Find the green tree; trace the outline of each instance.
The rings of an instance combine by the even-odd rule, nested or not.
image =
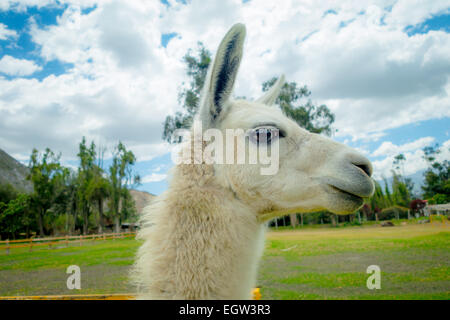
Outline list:
[[[18,195],[19,193],[11,184],[7,183],[8,184],[0,184],[0,202],[2,202],[6,204],[11,200],[15,199]]]
[[[29,227],[32,221],[29,215],[30,196],[26,194],[19,194],[16,198],[11,200],[6,204],[4,202],[0,202],[0,229],[2,233],[6,233],[12,237],[12,239],[16,239],[16,233],[25,228],[28,236],[29,232]]]
[[[127,150],[125,146],[120,141],[113,153],[112,163],[109,169],[110,199],[110,205],[115,226],[115,231],[120,232],[121,215],[122,211],[120,209],[121,201],[126,199],[129,185],[135,185],[140,183],[140,176],[133,173],[133,166],[136,161],[136,159],[132,151]]]
[[[392,174],[393,174],[392,189],[392,194],[393,204],[395,205],[399,205],[405,207],[409,207],[409,205],[411,201],[411,196],[406,183],[402,180],[402,176],[398,175],[393,169]]]
[[[78,170],[78,187],[77,191],[78,207],[81,213],[82,218],[83,222],[83,234],[87,234],[88,230],[90,210],[90,194],[88,190],[89,186],[94,178],[96,167],[95,169],[96,153],[96,147],[93,140],[88,148],[85,137],[83,137],[79,145],[79,152],[77,155],[79,158],[80,162]]]
[[[294,81],[283,85],[279,96],[276,101],[286,116],[297,122],[300,127],[304,128],[313,133],[322,133],[329,136],[333,133],[332,125],[335,120],[335,116],[326,105],[315,106],[310,99],[311,92],[306,86],[300,87]],[[268,90],[279,79],[275,77],[261,84],[264,92]],[[303,97],[308,98],[307,102],[304,104],[300,103]]]
[[[58,194],[58,185],[61,180],[61,175],[63,175],[63,169],[60,163],[60,155],[55,155],[48,147],[42,156],[40,154],[37,149],[33,149],[30,159],[29,165],[30,171],[28,178],[33,183],[34,191],[31,196],[30,205],[36,211],[40,237],[44,235],[44,217],[52,206]]]
[[[369,200],[372,211],[376,212],[381,210],[390,206],[389,200],[388,200],[386,195],[383,192],[383,190],[381,186],[377,181],[373,180],[375,185],[375,190],[373,195]]]
[[[103,176],[104,172],[100,166],[96,165],[94,168],[94,174],[87,187],[87,198],[91,201],[96,202],[98,210],[99,215],[98,228],[98,232],[101,233],[104,231],[105,225],[105,219],[103,210],[104,204],[105,199],[109,196],[110,192],[110,187],[109,180]]]
[[[190,48],[183,59],[187,67],[187,74],[191,79],[187,88],[183,82],[182,87],[178,97],[178,100],[182,105],[185,111],[184,113],[180,112],[176,112],[174,116],[168,115],[165,120],[162,138],[170,143],[175,143],[179,141],[172,141],[172,134],[177,129],[190,127],[198,107],[200,97],[200,93],[204,83],[209,64],[211,63],[211,54],[204,46],[201,42],[198,42],[198,46],[195,56]]]
[[[77,216],[78,204],[78,186],[79,180],[77,171],[72,170],[68,170],[68,174],[65,179],[65,188],[64,193],[65,199],[64,203],[65,221],[65,226],[64,228],[66,233],[73,234],[75,230],[75,224]]]
[[[424,154],[423,158],[427,161],[429,167],[424,174],[425,179],[422,188],[424,198],[430,200],[429,202],[439,204],[450,202],[450,184],[449,180],[450,172],[450,161],[448,160],[439,161],[438,156],[441,152],[439,145],[436,145],[423,148]]]
[[[402,154],[398,154],[395,158],[394,156],[393,164],[393,168],[398,179],[398,181],[403,183],[407,189],[410,196],[414,195],[413,194],[414,184],[411,178],[406,178],[404,167],[405,167],[406,157]]]
[[[177,129],[190,127],[199,104],[201,90],[203,86],[209,65],[212,61],[210,53],[200,41],[195,54],[190,49],[183,59],[187,67],[187,74],[191,79],[189,85],[182,84],[182,89],[179,95],[179,102],[183,105],[184,112],[178,112],[174,115],[168,115],[165,120],[162,138],[170,143],[176,143],[180,140],[174,141],[172,137],[173,132]],[[331,125],[334,123],[335,118],[334,114],[330,111],[326,105],[315,106],[310,99],[305,104],[301,104],[302,97],[309,98],[311,94],[307,87],[300,87],[294,82],[284,84],[277,102],[284,113],[295,121],[302,127],[314,133],[322,133],[330,136],[333,132]],[[278,78],[272,78],[262,84],[263,91],[267,91],[275,82]]]
[[[384,188],[385,198],[386,207],[390,207],[391,206],[394,204],[393,197],[391,196],[391,192],[390,192],[387,179],[383,177],[384,184]]]

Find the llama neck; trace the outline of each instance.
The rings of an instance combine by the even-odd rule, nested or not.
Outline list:
[[[143,236],[147,240],[141,249],[141,256],[145,250],[150,251],[154,258],[147,263],[153,273],[147,290],[152,297],[188,299],[248,299],[252,288],[255,284],[257,265],[262,252],[264,240],[264,226],[257,221],[255,211],[235,197],[232,191],[215,184],[209,167],[191,166],[200,171],[196,179],[184,172],[182,166],[174,175],[174,179],[169,190],[160,201],[160,209],[154,210],[153,229]]]

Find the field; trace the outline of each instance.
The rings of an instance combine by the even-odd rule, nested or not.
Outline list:
[[[268,233],[265,254],[260,267],[258,283],[261,287],[262,299],[450,299],[450,224],[432,223],[433,224],[399,226],[382,228],[378,226],[303,229],[272,231]],[[75,246],[67,248],[40,248],[29,254],[25,248],[11,250],[10,256],[0,251],[0,296],[23,295],[84,294],[103,293],[130,293],[134,290],[128,283],[127,273],[139,244],[135,239],[117,239],[85,243],[81,246]],[[73,263],[81,267],[81,290],[67,290],[66,285],[67,276],[66,268]],[[381,270],[381,290],[369,290],[365,284],[370,275],[365,272],[369,265],[378,265]]]

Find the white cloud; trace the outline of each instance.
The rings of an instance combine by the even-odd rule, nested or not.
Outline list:
[[[353,140],[375,141],[383,138],[386,130],[419,121],[450,116],[450,35],[440,30],[408,37],[404,30],[406,26],[420,23],[433,15],[448,12],[448,1],[353,1],[327,2],[323,1],[279,2],[253,1],[242,4],[242,0],[214,1],[193,0],[186,5],[172,0],[169,7],[157,1],[72,1],[59,2],[68,6],[55,25],[40,28],[32,19],[28,29],[41,57],[48,62],[55,59],[74,65],[66,74],[48,77],[40,81],[33,79],[0,79],[0,145],[13,154],[28,154],[34,146],[42,149],[47,146],[62,152],[65,157],[75,157],[77,144],[83,135],[109,145],[121,140],[138,155],[139,161],[151,159],[170,150],[161,142],[162,124],[167,114],[180,110],[177,95],[180,83],[187,80],[182,59],[188,48],[195,48],[197,41],[202,41],[213,53],[228,27],[239,20],[247,25],[247,35],[244,57],[236,85],[236,95],[256,98],[261,92],[261,82],[284,72],[288,80],[308,85],[313,93],[313,102],[327,104],[336,115],[337,135]],[[2,1],[2,7],[35,5],[42,6],[55,1]],[[165,49],[160,43],[162,33],[177,32]],[[82,9],[97,4],[97,8],[88,14],[82,14]],[[384,145],[387,151],[394,152],[395,146]],[[337,13],[324,15],[331,8]]]
[[[141,179],[142,184],[143,183],[158,182],[166,179],[168,175],[164,174],[152,173],[152,174],[145,176]]]
[[[401,153],[412,151],[423,148],[431,144],[436,138],[430,137],[423,137],[412,142],[408,143],[398,146],[389,141],[385,141],[381,144],[379,148],[375,150],[372,154],[372,156],[395,156]]]
[[[0,61],[0,72],[4,73],[11,76],[25,76],[33,74],[33,73],[42,69],[42,67],[38,66],[32,61],[24,59],[17,59],[8,55],[4,55]]]
[[[0,23],[0,40],[5,40],[9,38],[17,38],[17,33],[15,30],[11,30],[4,24]]]
[[[387,152],[388,156],[381,160],[371,161],[374,169],[374,179],[379,180],[383,177],[389,178],[392,174],[391,171],[393,168],[394,157],[398,154],[394,149],[404,153],[405,158],[403,175],[411,175],[415,173],[428,168],[428,163],[423,158],[424,154],[422,148],[432,143],[433,139],[427,139],[430,137],[418,139],[414,142],[406,144],[400,146],[396,146],[391,143],[387,144],[384,148]],[[436,160],[441,161],[450,159],[450,140],[446,140],[441,147],[441,152],[438,156]]]
[[[52,7],[62,7],[66,4],[76,4],[82,7],[91,7],[98,1],[94,0],[2,0],[0,3],[0,10],[12,10],[20,12],[24,12],[30,7],[34,7],[39,8],[51,6]],[[105,1],[109,0],[102,0]]]

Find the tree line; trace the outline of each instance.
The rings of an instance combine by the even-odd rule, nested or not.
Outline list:
[[[29,165],[30,173],[28,179],[32,182],[34,189],[32,194],[19,193],[10,185],[0,185],[0,233],[2,237],[14,237],[21,232],[28,236],[35,230],[42,236],[56,232],[72,234],[77,231],[85,234],[94,229],[98,232],[104,232],[106,224],[114,223],[115,231],[119,231],[121,221],[136,218],[135,208],[129,190],[130,186],[140,184],[140,177],[132,172],[136,160],[135,155],[119,142],[113,151],[112,163],[106,171],[103,166],[104,149],[95,147],[94,141],[88,144],[83,136],[78,152],[79,166],[76,171],[61,165],[60,156],[47,149],[41,153],[37,150],[32,151]],[[450,203],[449,160],[437,161],[442,148],[437,146],[424,148],[424,158],[429,166],[424,175],[423,195],[414,194],[414,186],[411,179],[405,177],[404,170],[405,157],[402,153],[395,157],[393,164],[391,187],[385,178],[382,185],[375,181],[375,193],[356,214],[340,217],[326,211],[313,213],[306,215],[293,214],[288,217],[291,225],[303,224],[330,223],[336,226],[338,222],[358,223],[362,220],[387,219],[404,216],[409,208],[414,212],[420,209],[420,198],[426,199],[431,204]],[[201,91],[212,56],[200,41],[196,50],[189,50],[183,58],[190,81],[181,85],[178,97],[184,111],[167,116],[163,124],[162,139],[170,143],[179,143],[172,138],[176,129],[189,128],[197,111]],[[332,126],[335,120],[335,116],[326,105],[315,105],[310,98],[311,92],[306,85],[301,86],[295,82],[286,82],[282,88],[276,103],[287,116],[309,131],[330,136],[337,131]],[[262,82],[262,90],[267,91],[278,79],[273,77]],[[281,218],[274,223],[285,223],[286,218]],[[106,204],[107,212],[103,212]]]
[[[34,148],[31,154],[28,167],[29,171],[27,178],[31,183],[33,187],[32,193],[21,193],[8,184],[0,186],[0,233],[2,238],[15,238],[20,234],[24,234],[27,238],[34,233],[44,236],[50,234],[73,234],[77,232],[84,234],[93,231],[101,233],[105,231],[106,225],[114,224],[114,232],[120,232],[121,222],[126,220],[135,221],[137,217],[135,206],[129,188],[140,184],[140,177],[132,171],[136,158],[132,151],[128,150],[124,144],[120,142],[113,148],[111,164],[105,169],[103,163],[106,149],[96,146],[93,140],[89,145],[84,136],[79,144],[79,150],[77,155],[79,163],[77,170],[61,165],[61,154],[56,154],[49,148],[42,152]]]

